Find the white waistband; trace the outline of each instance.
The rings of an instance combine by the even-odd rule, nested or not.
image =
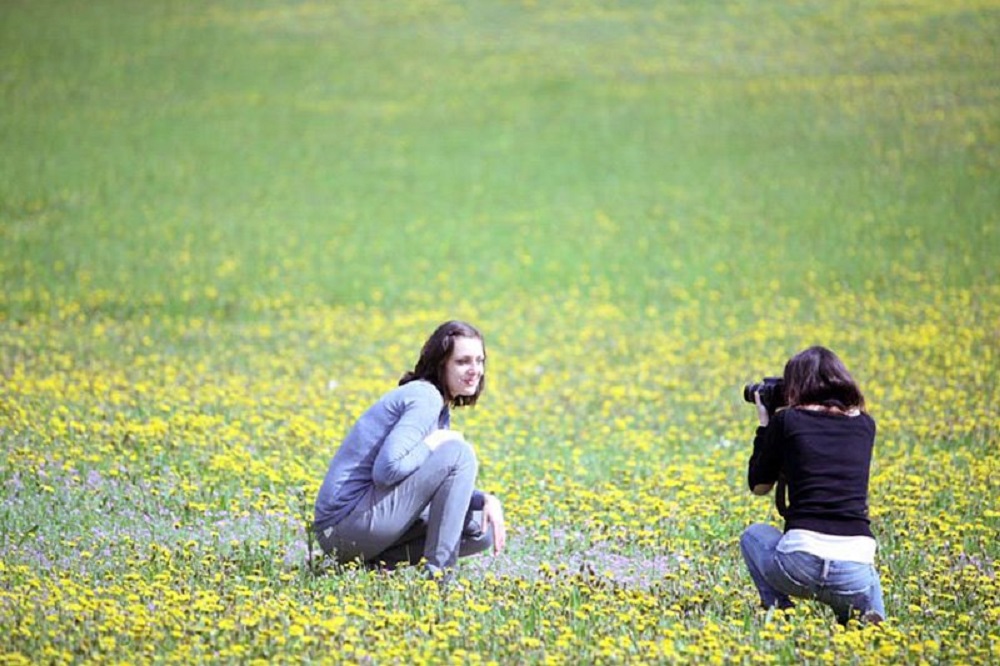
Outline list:
[[[792,529],[785,533],[777,545],[777,551],[785,553],[794,552],[806,552],[824,559],[873,564],[877,547],[875,539],[867,536],[845,536],[831,535],[803,529]]]

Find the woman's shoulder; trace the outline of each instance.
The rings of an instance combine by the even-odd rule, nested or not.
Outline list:
[[[443,397],[438,389],[431,382],[424,380],[412,380],[393,389],[386,394],[382,400],[397,401],[427,403],[440,409],[444,403]]]

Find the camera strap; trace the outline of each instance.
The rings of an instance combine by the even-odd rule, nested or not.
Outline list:
[[[787,503],[786,490],[787,486],[784,474],[780,474],[778,478],[775,490],[775,507],[780,516],[784,517],[787,509]]]

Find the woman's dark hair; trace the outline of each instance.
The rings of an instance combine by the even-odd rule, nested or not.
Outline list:
[[[830,350],[821,346],[813,346],[793,356],[787,363],[784,369],[785,398],[789,406],[813,404],[837,407],[847,410],[852,408],[865,409],[865,402],[861,391],[841,360]]]
[[[473,396],[449,396],[444,374],[446,363],[450,357],[455,345],[455,338],[464,337],[477,339],[482,342],[485,356],[485,342],[481,333],[473,326],[463,321],[449,321],[440,325],[432,334],[424,344],[415,368],[405,373],[399,381],[399,385],[418,380],[425,380],[433,384],[445,398],[454,406],[470,406],[476,403],[485,386],[485,371],[480,378],[479,384]]]

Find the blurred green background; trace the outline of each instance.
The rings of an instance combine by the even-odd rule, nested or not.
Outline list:
[[[437,295],[505,303],[566,289],[636,305],[669,306],[678,289],[719,290],[733,300],[755,289],[801,296],[807,286],[898,295],[898,286],[928,277],[937,285],[965,286],[997,281],[1000,117],[997,10],[993,3],[966,2],[920,9],[917,4],[712,2],[479,2],[369,3],[13,0],[0,8],[0,142],[0,276],[5,288],[0,311],[23,317],[69,300],[108,314],[199,312],[242,317],[300,304],[372,303],[403,307]]]

